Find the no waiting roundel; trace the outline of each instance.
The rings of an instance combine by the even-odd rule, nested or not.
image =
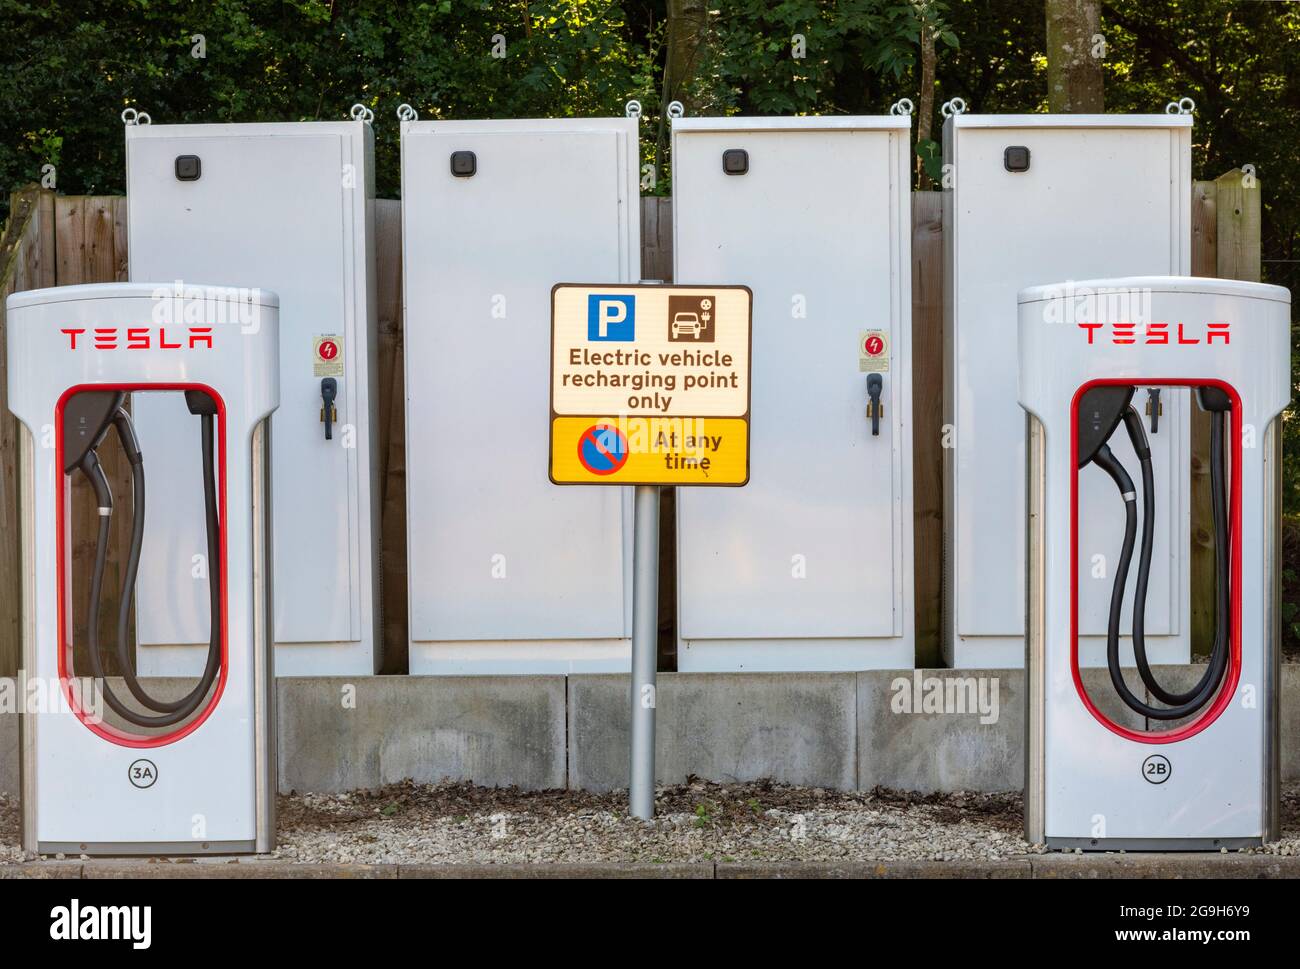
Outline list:
[[[578,443],[578,457],[584,468],[591,473],[604,476],[617,472],[626,464],[629,454],[628,440],[618,428],[608,424],[596,424],[583,431]]]

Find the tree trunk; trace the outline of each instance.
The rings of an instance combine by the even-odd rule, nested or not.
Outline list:
[[[680,99],[689,115],[694,107],[689,88],[700,63],[708,20],[709,7],[705,0],[668,0],[665,39],[665,59],[659,127],[656,143],[656,170],[660,169],[669,137],[669,130],[666,114],[669,102]]]
[[[922,24],[920,34],[920,62],[921,72],[919,94],[917,109],[917,144],[919,145],[931,139],[934,104],[936,57],[934,32],[932,26],[927,22]],[[922,158],[918,155],[915,160],[918,173],[917,185],[919,190],[927,190],[931,188],[931,182],[924,168]]]
[[[1049,110],[1054,113],[1102,113],[1104,109],[1102,61],[1105,43],[1093,40],[1100,35],[1100,0],[1045,0],[1049,99]]]

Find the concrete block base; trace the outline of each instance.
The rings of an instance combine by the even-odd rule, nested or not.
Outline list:
[[[689,776],[724,783],[770,778],[782,783],[845,790],[882,786],[919,792],[1016,790],[1023,784],[1024,673],[1019,670],[901,670],[854,673],[772,674],[760,673],[664,674],[659,677],[657,771],[660,783],[682,783]],[[625,675],[595,674],[562,676],[284,678],[278,684],[278,746],[281,790],[328,792],[370,788],[407,779],[428,783],[452,780],[529,789],[568,788],[606,791],[626,787],[629,744],[629,681]],[[1300,781],[1300,663],[1281,668],[1281,753],[1283,781]],[[19,788],[18,721],[14,680],[0,680],[0,754],[0,794],[17,795]],[[1089,670],[1084,683],[1114,717],[1124,716],[1109,699],[1105,670]],[[1161,671],[1171,685],[1197,676],[1197,669],[1176,667]]]
[[[848,790],[856,785],[856,674],[809,674],[723,673],[719,674],[660,674],[657,691],[656,770],[659,783],[680,784],[690,775],[719,782],[742,782],[768,778],[790,784]],[[630,681],[628,676],[570,676],[569,681],[569,785],[576,789],[603,791],[627,787],[630,750]]]

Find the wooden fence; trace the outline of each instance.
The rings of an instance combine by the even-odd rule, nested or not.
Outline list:
[[[914,192],[912,222],[915,566],[917,661],[921,666],[940,666],[942,547],[943,230],[940,192]],[[63,197],[31,187],[13,194],[10,219],[0,240],[0,329],[3,333],[3,297],[16,291],[47,286],[126,280],[125,197]],[[385,673],[402,673],[407,667],[407,627],[404,384],[402,333],[400,202],[382,199],[377,206],[379,369],[379,454],[381,458]],[[1260,189],[1235,170],[1215,180],[1193,184],[1193,274],[1257,280],[1260,272]],[[20,560],[17,509],[17,428],[7,409],[7,367],[0,339],[0,675],[14,675],[19,661]],[[1208,475],[1208,422],[1193,426],[1193,639],[1203,652],[1213,635],[1213,554]],[[642,278],[672,280],[672,200],[642,199]],[[673,492],[665,488],[662,519],[661,666],[673,668],[675,608]],[[118,589],[127,518],[120,515],[106,578],[106,592]],[[94,551],[89,540],[73,546],[73,595],[83,586]],[[120,458],[105,463],[116,492],[124,494],[129,486],[128,469]],[[78,476],[74,488],[74,515],[94,516],[91,498]],[[109,623],[117,605],[106,594],[102,620]],[[84,629],[77,625],[73,641],[84,642]]]

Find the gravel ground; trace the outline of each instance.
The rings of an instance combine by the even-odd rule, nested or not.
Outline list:
[[[920,859],[1001,858],[1024,852],[1018,796],[974,794],[925,797],[880,791],[860,795],[768,784],[722,785],[699,782],[659,790],[655,822],[650,826],[626,816],[626,793],[599,795],[573,791],[524,792],[456,784],[427,787],[406,784],[343,795],[292,797],[282,802],[280,856],[297,862],[619,862],[830,860],[865,858]]]
[[[995,860],[1043,850],[1021,838],[1021,801],[1019,793],[919,795],[886,790],[846,793],[765,783],[722,785],[700,782],[659,789],[656,820],[650,826],[627,817],[625,793],[598,795],[575,791],[524,792],[514,789],[486,789],[467,784],[418,785],[407,782],[375,790],[333,795],[288,795],[280,799],[279,859],[310,863],[487,863],[731,861]],[[1300,855],[1300,784],[1284,791],[1282,841],[1257,850],[1273,854]],[[19,861],[17,800],[0,796],[0,864]]]
[[[21,850],[19,846],[21,840],[18,798],[0,793],[0,864],[11,863],[21,861]]]

